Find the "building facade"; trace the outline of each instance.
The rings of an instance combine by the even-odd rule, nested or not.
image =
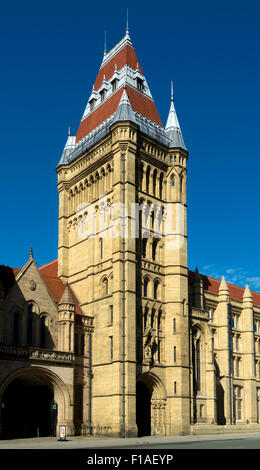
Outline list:
[[[176,113],[172,89],[169,116],[164,129],[127,29],[123,39],[105,54],[76,135],[69,135],[57,169],[59,200],[59,228],[58,259],[38,269],[32,254],[23,269],[0,268],[0,399],[1,407],[0,432],[2,437],[46,435],[52,434],[61,425],[66,425],[68,434],[128,436],[185,434],[232,429],[258,429],[260,418],[260,294],[212,278],[188,270],[187,251],[187,207],[186,194],[188,154]]]

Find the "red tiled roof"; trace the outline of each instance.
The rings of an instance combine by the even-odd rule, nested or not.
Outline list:
[[[117,110],[121,97],[123,93],[123,88],[121,88],[109,98],[100,106],[95,110],[81,122],[78,130],[76,136],[76,143],[80,140],[112,115]],[[145,96],[141,93],[126,85],[126,90],[132,109],[136,111],[151,120],[157,124],[162,125],[158,112],[153,101]]]
[[[57,305],[58,305],[64,292],[66,286],[62,281],[61,279],[49,276],[41,272],[41,274],[53,298],[56,304]],[[78,300],[70,286],[69,285],[75,305],[75,312],[81,316],[82,312],[80,308]]]
[[[39,270],[41,274],[49,276],[56,277],[58,276],[58,261],[57,259],[55,260],[50,262],[40,267]]]
[[[115,72],[115,64],[118,70],[124,67],[127,63],[131,68],[136,69],[138,63],[139,71],[143,74],[140,64],[138,60],[134,49],[131,46],[127,45],[122,49],[105,64],[100,69],[94,85],[95,90],[99,90],[103,82],[104,74],[106,79],[106,80],[110,80]]]
[[[206,275],[200,274],[200,276],[203,282],[203,286],[204,290],[214,294],[218,294],[221,281]],[[230,298],[241,302],[243,301],[244,288],[227,282],[227,283],[229,290],[229,294]],[[253,304],[260,307],[260,294],[259,292],[251,291],[253,299]],[[191,283],[193,282],[193,278],[195,273],[191,271],[189,271],[189,282]]]

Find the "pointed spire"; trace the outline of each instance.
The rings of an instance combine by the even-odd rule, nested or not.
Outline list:
[[[174,102],[173,87],[173,81],[171,81],[171,102]]]
[[[129,31],[128,15],[128,7],[127,9],[127,18],[126,29],[126,33],[130,32]]]
[[[169,113],[167,121],[165,128],[166,133],[170,139],[171,140],[170,147],[171,148],[178,147],[182,148],[186,150],[181,130],[174,104],[173,83],[171,80],[171,104]]]
[[[224,276],[223,275],[219,288],[219,292],[225,292],[229,293],[229,289]]]
[[[59,303],[60,304],[66,304],[75,305],[75,303],[72,295],[71,290],[68,283],[67,282],[63,293],[63,294]]]
[[[126,36],[129,40],[130,39],[129,28],[128,13],[128,7],[127,10],[127,14],[126,29]]]
[[[248,284],[247,284],[244,291],[243,297],[243,301],[252,301],[252,294],[249,288]]]
[[[33,259],[33,250],[31,246],[30,249],[30,259]]]
[[[198,282],[198,281],[200,282],[201,280],[199,272],[197,266],[196,268],[194,278],[194,282]]]
[[[68,138],[71,134],[71,130],[69,125],[68,128]]]
[[[229,300],[229,289],[224,276],[223,276],[219,287],[218,298],[219,298],[219,302],[223,302],[227,303]]]
[[[104,33],[104,55],[108,54],[107,53],[106,37],[106,30]]]

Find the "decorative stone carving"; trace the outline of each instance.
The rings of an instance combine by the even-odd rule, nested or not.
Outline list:
[[[30,280],[29,282],[29,286],[30,290],[35,291],[37,286],[35,281],[34,280]]]

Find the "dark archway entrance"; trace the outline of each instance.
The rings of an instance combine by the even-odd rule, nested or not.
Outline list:
[[[147,386],[142,381],[138,381],[136,387],[136,419],[138,431],[138,437],[151,435],[151,394]]]
[[[26,375],[15,379],[9,384],[4,392],[2,400],[2,414],[3,438],[7,439],[14,438],[19,438],[40,437],[53,435],[55,426],[55,407],[53,407],[53,401],[54,395],[52,386],[45,383],[39,378],[35,376]]]

